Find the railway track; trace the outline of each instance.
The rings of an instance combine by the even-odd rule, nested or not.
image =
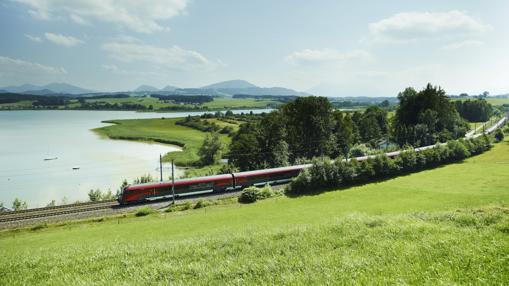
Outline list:
[[[0,226],[11,223],[24,222],[48,218],[54,218],[67,215],[97,212],[105,210],[124,211],[128,211],[145,206],[154,207],[167,206],[168,203],[171,203],[171,199],[165,198],[147,202],[127,205],[121,205],[115,200],[96,202],[91,202],[72,204],[59,206],[38,208],[23,210],[14,212],[0,213]],[[193,201],[203,198],[211,199],[237,195],[240,192],[230,192],[226,193],[222,192],[218,193],[211,193],[200,195],[194,195],[183,197],[176,197],[176,201],[181,203],[188,200]]]
[[[114,200],[109,201],[90,203],[86,203],[66,205],[58,206],[54,207],[38,208],[21,211],[2,213],[0,216],[0,224],[2,223],[20,221],[41,218],[71,214],[94,211],[102,210],[107,209],[111,209],[119,206],[118,202]]]

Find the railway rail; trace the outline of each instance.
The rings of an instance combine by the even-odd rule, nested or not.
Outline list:
[[[0,217],[0,224],[2,223],[25,220],[55,216],[85,212],[102,210],[105,209],[110,209],[119,206],[118,202],[114,200],[110,200],[112,201],[95,202],[75,204],[68,205],[64,205],[56,207],[37,208],[21,211],[1,213]]]

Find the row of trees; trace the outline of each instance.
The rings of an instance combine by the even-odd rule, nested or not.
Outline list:
[[[28,205],[26,201],[23,201],[17,198],[16,197],[12,204],[12,209],[16,211],[22,210],[26,210],[28,207]],[[5,207],[3,202],[0,202],[0,212],[4,211],[4,209]]]
[[[303,171],[287,188],[287,192],[294,195],[318,191],[330,188],[335,188],[387,178],[428,168],[432,168],[447,163],[459,161],[472,155],[479,154],[487,150],[491,147],[490,141],[487,136],[483,136],[476,139],[464,140],[454,140],[450,141],[445,145],[438,145],[433,148],[427,149],[417,153],[412,149],[405,150],[401,155],[392,159],[383,154],[377,156],[361,162],[355,160],[347,161],[339,159],[332,161],[327,158],[315,159],[312,167]]]
[[[433,144],[438,141],[443,142],[452,139],[463,137],[469,129],[468,123],[459,115],[454,105],[445,95],[445,91],[438,87],[428,84],[425,89],[418,92],[412,88],[407,88],[397,96],[400,102],[393,120],[392,131],[394,140],[401,146],[407,144],[415,146],[421,146]]]
[[[366,144],[372,148],[391,141],[395,142],[400,146],[410,145],[415,146],[429,145],[463,137],[469,128],[468,123],[461,117],[453,103],[448,100],[443,89],[428,84],[423,90],[417,91],[412,88],[407,88],[397,96],[400,102],[393,117],[390,121],[386,109],[374,105],[361,112],[343,112],[335,110],[326,97],[300,97],[263,117],[260,121],[243,124],[233,137],[229,155],[230,163],[241,170],[281,166],[307,159],[323,156],[334,158],[340,156],[349,157],[353,145],[361,143]]]
[[[362,112],[356,112],[352,114],[335,110],[326,97],[300,97],[263,117],[260,121],[241,125],[239,131],[233,136],[229,156],[230,161],[233,165],[241,170],[245,170],[281,166],[297,162],[301,159],[306,159],[321,156],[335,157],[348,154],[352,146],[359,142],[368,142],[375,145],[378,140],[387,136],[389,129],[386,110],[373,106]]]
[[[467,120],[471,122],[484,122],[489,120],[493,114],[494,111],[492,106],[484,99],[478,99],[476,100],[469,100],[463,101],[459,100],[454,102],[456,109],[461,116]]]

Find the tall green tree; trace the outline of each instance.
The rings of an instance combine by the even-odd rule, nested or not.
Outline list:
[[[329,154],[333,145],[332,131],[333,127],[332,112],[332,106],[328,99],[324,97],[319,97],[311,96],[309,97],[300,97],[282,107],[281,111],[286,121],[286,125],[288,136],[287,142],[292,156],[292,160],[301,157],[310,158]]]
[[[198,151],[198,155],[200,156],[200,161],[203,166],[217,163],[221,158],[224,147],[224,145],[221,140],[218,133],[216,132],[211,134],[207,133],[202,145]]]
[[[415,145],[423,145],[432,144],[438,141],[445,141],[449,139],[455,139],[463,136],[468,129],[468,125],[459,115],[453,103],[447,98],[444,90],[438,87],[428,84],[424,89],[418,92],[412,88],[408,88],[399,94],[398,97],[400,104],[393,119],[393,134],[396,141],[402,146],[406,144]]]
[[[241,170],[241,171],[257,169],[263,166],[262,153],[262,147],[259,142],[260,131],[257,123],[246,123],[241,125],[237,133],[233,136],[229,154],[229,162]]]
[[[334,124],[333,133],[336,149],[332,152],[331,157],[337,157],[341,155],[345,156],[349,153],[350,149],[356,142],[355,127],[351,116],[347,113],[342,112],[338,110],[333,113]]]
[[[485,99],[479,99],[475,100],[469,100],[463,101],[459,100],[455,102],[456,109],[461,116],[467,120],[471,122],[481,122],[488,121],[493,114],[494,111],[492,105],[488,103]]]

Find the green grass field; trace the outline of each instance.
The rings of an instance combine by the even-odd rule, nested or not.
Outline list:
[[[226,98],[214,98],[214,101],[203,104],[210,109],[220,110],[227,109],[244,109],[261,108],[265,108],[269,105],[278,106],[283,104],[279,101],[267,100],[258,100],[251,98],[242,99]]]
[[[282,103],[278,101],[268,100],[257,100],[252,98],[240,99],[235,99],[227,97],[223,98],[217,97],[211,102],[204,103],[203,105],[197,105],[200,107],[207,107],[210,111],[233,109],[258,109],[282,105]],[[156,111],[162,108],[169,107],[180,107],[183,109],[188,109],[196,107],[190,104],[183,105],[171,103],[165,103],[156,98],[148,97],[143,97],[116,98],[85,99],[87,103],[99,103],[118,104],[120,105],[124,103],[129,104],[138,104],[147,107],[152,106],[152,110]],[[20,101],[20,102],[5,104],[0,104],[0,109],[32,109],[32,101]],[[77,109],[82,105],[76,100],[70,100],[67,104],[56,107],[58,109]]]
[[[493,105],[498,105],[509,104],[509,98],[489,98],[487,99],[488,103],[489,103]]]
[[[493,98],[487,97],[489,98],[485,98],[487,102],[493,105],[497,106],[505,104],[509,104],[509,98]],[[462,100],[476,100],[473,98],[465,98],[467,99],[461,98],[455,98],[450,100],[453,100],[451,101]]]
[[[496,145],[492,150],[463,162],[375,183],[316,195],[293,198],[283,197],[261,201],[250,205],[231,204],[181,212],[167,213],[45,228],[38,230],[11,231],[0,233],[0,284],[120,284],[124,285],[155,284],[219,285],[230,284],[327,284],[484,284],[505,285],[509,279],[509,140]]]
[[[147,141],[153,141],[177,145],[183,147],[183,151],[171,152],[164,156],[165,162],[175,158],[175,163],[179,166],[193,166],[199,159],[197,152],[201,145],[207,133],[184,126],[176,125],[175,122],[183,118],[167,118],[165,119],[146,119],[118,120],[108,121],[115,124],[110,126],[94,129],[97,133],[112,139],[134,140]],[[231,139],[227,136],[221,134],[221,138],[227,147]]]

